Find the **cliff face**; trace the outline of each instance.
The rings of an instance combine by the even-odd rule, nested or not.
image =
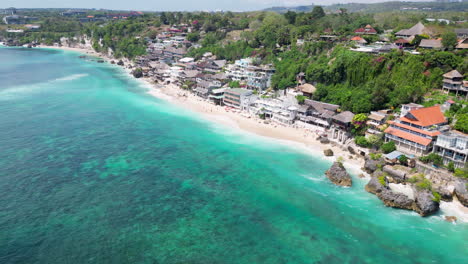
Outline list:
[[[466,207],[468,207],[468,181],[466,180],[459,179],[456,183],[454,192],[460,202],[461,203]]]
[[[352,181],[351,177],[347,172],[342,163],[338,162],[334,162],[330,169],[326,172],[326,176],[335,184],[339,186],[345,186],[347,187],[352,186]]]

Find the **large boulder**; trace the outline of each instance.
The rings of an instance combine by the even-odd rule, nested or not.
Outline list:
[[[455,192],[455,186],[452,184],[434,184],[433,182],[432,188],[433,190],[441,195],[441,199],[449,202],[453,200],[454,190]]]
[[[122,66],[124,66],[124,62],[121,60],[120,59],[117,63],[117,65]]]
[[[320,137],[319,140],[321,144],[329,144],[330,142],[330,140],[326,137]]]
[[[385,164],[385,162],[383,158],[376,160],[371,159],[370,156],[366,156],[365,159],[365,163],[363,168],[367,173],[371,174],[375,172],[378,168],[382,168]]]
[[[334,152],[330,149],[325,149],[324,151],[324,155],[327,156],[333,156],[334,154]]]
[[[461,203],[466,207],[468,207],[468,181],[459,179],[456,183],[454,192],[460,202]]]
[[[377,194],[381,192],[386,188],[380,182],[378,178],[378,175],[372,175],[371,179],[365,187],[365,190],[370,193],[378,195]]]
[[[386,188],[384,188],[381,192],[377,194],[378,198],[383,201],[385,205],[390,207],[403,209],[412,210],[413,208],[414,201],[407,196],[403,194],[399,193],[396,193]]]
[[[406,172],[404,171],[393,169],[393,167],[389,166],[384,166],[383,168],[383,172],[387,173],[389,177],[391,177],[394,183],[401,183],[405,182],[406,178]]]
[[[138,68],[134,70],[133,69],[132,73],[135,78],[139,78],[143,77],[143,70],[142,72],[141,68]]]
[[[413,210],[417,212],[422,216],[426,216],[431,215],[438,211],[439,209],[439,202],[433,200],[436,198],[434,196],[431,191],[426,190],[422,190],[424,191],[415,191],[415,202],[413,206]]]
[[[330,169],[326,171],[326,176],[335,184],[339,186],[348,186],[346,187],[352,186],[352,181],[351,177],[347,172],[342,163],[338,162],[334,162]]]

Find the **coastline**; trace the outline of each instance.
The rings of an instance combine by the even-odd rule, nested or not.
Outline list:
[[[266,123],[259,119],[246,117],[237,112],[227,111],[224,107],[216,106],[201,98],[173,84],[163,85],[159,88],[151,79],[147,78],[136,79],[149,89],[148,94],[159,99],[167,101],[192,112],[200,114],[202,118],[210,122],[223,125],[246,133],[250,133],[277,141],[277,142],[300,148],[312,155],[333,162],[342,157],[345,168],[354,175],[367,182],[371,177],[362,170],[364,163],[364,159],[357,155],[352,156],[349,152],[331,144],[322,144],[316,139],[317,135],[313,132],[300,128],[288,127],[273,123]],[[443,221],[445,216],[457,216],[459,223],[468,223],[468,209],[455,200],[453,202],[441,202],[440,213],[435,215]],[[57,49],[82,53],[86,55],[99,57],[108,63],[116,59],[96,52],[89,48],[80,48],[45,46],[38,47],[43,48]],[[126,66],[132,63],[128,59],[124,59],[126,67],[118,66],[129,74],[131,72]],[[323,152],[326,149],[330,149],[334,152],[334,156],[326,157]]]

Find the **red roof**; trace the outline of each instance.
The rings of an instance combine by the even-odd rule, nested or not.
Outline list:
[[[393,135],[407,140],[413,142],[426,146],[430,144],[432,141],[432,140],[406,132],[399,130],[395,128],[390,127],[385,130],[385,133]]]
[[[443,114],[441,110],[439,105],[435,106],[417,109],[411,111],[405,116],[399,119],[402,121],[414,124],[419,126],[426,127],[439,124],[447,122]]]
[[[433,137],[434,137],[441,134],[441,132],[439,131],[428,131],[420,129],[407,125],[400,123],[399,123],[392,121],[388,121],[388,123],[396,126],[410,130],[416,132]]]
[[[356,36],[350,39],[353,41],[359,41],[363,40],[363,38],[358,36]]]
[[[409,41],[405,39],[399,38],[401,39],[397,39],[394,43],[399,44],[409,44]]]
[[[372,26],[368,25],[366,27],[360,28],[356,30],[355,29],[355,33],[368,34],[376,34],[377,32]]]

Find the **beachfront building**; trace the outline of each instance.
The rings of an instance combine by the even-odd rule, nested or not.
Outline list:
[[[331,127],[332,122],[331,118],[336,114],[339,107],[338,105],[330,104],[317,101],[313,100],[308,100],[308,99],[304,101],[304,105],[300,106],[298,110],[298,119],[303,122],[312,125],[320,127],[327,129]]]
[[[225,89],[224,92],[223,103],[224,105],[243,110],[248,110],[250,105],[251,99],[252,94],[253,96],[253,92],[250,90],[239,88],[235,88],[231,89]]]
[[[432,150],[433,144],[438,135],[445,131],[448,131],[447,121],[442,112],[439,105],[437,105],[432,107],[420,108],[412,110],[396,120],[387,122],[390,126],[385,131],[385,142],[394,141],[398,150],[418,155],[422,155],[426,154]]]
[[[288,96],[284,96],[280,98],[260,98],[255,101],[250,108],[250,112],[255,115],[263,115],[266,119],[270,119],[274,122],[284,125],[290,125],[294,124],[297,116],[298,110],[298,106],[295,98]]]
[[[449,162],[453,162],[456,168],[464,168],[467,161],[468,153],[468,135],[462,133],[457,131],[449,131],[439,135],[434,143],[434,147],[433,152],[443,157],[443,161],[446,166]]]
[[[225,88],[220,88],[218,89],[213,89],[210,94],[209,96],[209,100],[214,104],[217,105],[223,105],[223,101],[224,97]]]
[[[351,131],[352,125],[352,121],[354,117],[354,113],[353,113],[349,111],[345,111],[335,115],[331,118],[332,122],[332,127],[331,127],[329,135],[330,135],[330,140],[332,140],[343,145],[344,145],[350,142],[352,138]]]
[[[448,92],[455,92],[458,97],[458,93],[468,94],[468,87],[465,87],[464,84],[463,79],[463,75],[456,70],[453,70],[443,75],[444,79],[443,80],[443,86],[442,88],[445,92],[446,89]]]
[[[212,91],[212,90],[220,88],[221,87],[212,82],[208,81],[200,81],[202,82],[197,82],[197,85],[195,89],[194,88],[194,93],[198,96],[202,98],[208,99]]]

